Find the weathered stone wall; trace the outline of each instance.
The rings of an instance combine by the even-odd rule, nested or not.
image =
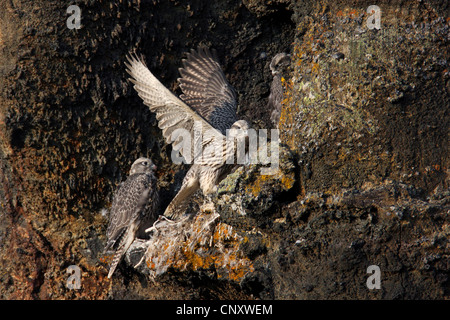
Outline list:
[[[382,11],[380,31],[367,29],[369,1],[191,1],[189,5],[181,1],[79,1],[82,29],[69,29],[66,25],[68,3],[57,1],[17,1],[0,2],[0,298],[7,299],[203,298],[330,299],[449,298],[449,291],[449,110],[449,6],[446,1],[421,2],[383,1],[377,3]],[[286,92],[280,125],[281,151],[280,169],[275,176],[260,176],[258,165],[241,168],[224,180],[214,201],[218,217],[211,228],[212,243],[201,241],[198,247],[190,248],[188,243],[180,243],[180,249],[191,248],[177,261],[171,261],[163,273],[150,280],[151,263],[144,271],[123,263],[111,281],[107,279],[107,257],[102,255],[107,222],[103,209],[109,207],[112,193],[138,156],[150,156],[157,165],[163,204],[169,203],[187,168],[171,164],[170,147],[164,144],[155,119],[129,85],[123,62],[131,50],[143,55],[150,69],[170,89],[179,93],[176,81],[183,54],[200,43],[217,48],[226,76],[239,93],[239,115],[258,128],[270,128],[270,110],[265,110],[271,79],[268,63],[273,55],[284,50],[293,56],[290,72],[284,76]],[[378,265],[381,270],[381,290],[369,290],[366,286],[368,265]],[[67,268],[71,265],[81,267],[81,290],[67,289]],[[202,209],[195,221],[210,219],[212,213]],[[233,269],[235,260],[245,261],[246,269]],[[190,210],[200,212],[195,204]]]

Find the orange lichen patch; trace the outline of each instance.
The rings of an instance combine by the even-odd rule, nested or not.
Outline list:
[[[345,8],[347,9],[337,11],[336,13],[336,17],[342,18],[343,17],[347,17],[354,18],[361,14],[361,13],[365,13],[365,11],[361,9],[349,8]]]
[[[351,16],[355,16],[357,14],[357,10],[353,9],[349,11],[349,15]]]
[[[112,262],[114,255],[112,254],[110,255],[105,255],[99,258],[99,261],[102,263],[108,264],[108,265]]]
[[[318,63],[314,63],[313,61],[311,71],[314,73],[318,73],[319,71],[319,65]]]
[[[155,225],[155,233],[147,243],[147,249],[145,255],[146,266],[150,269],[152,275],[156,275],[164,273],[169,268],[177,269],[181,271],[190,270],[194,271],[199,270],[212,269],[216,270],[218,277],[226,278],[235,281],[239,281],[249,272],[254,270],[252,263],[248,258],[244,257],[238,249],[242,239],[229,225],[219,222],[219,217],[218,213],[208,214],[202,211],[191,220],[187,219],[178,222]]]
[[[258,197],[262,189],[262,186],[267,183],[270,179],[270,176],[264,175],[260,176],[258,176],[255,182],[251,184],[246,186],[246,193],[251,193],[254,197]]]
[[[288,190],[292,188],[293,187],[295,182],[295,178],[294,175],[283,175],[281,179],[281,183],[284,187],[285,189],[283,190]]]
[[[258,175],[253,183],[245,186],[247,193],[251,193],[254,197],[258,197],[264,187],[270,186],[274,184],[281,185],[282,190],[288,190],[292,188],[295,182],[295,178],[293,174],[289,174],[287,175],[282,172],[279,167],[274,174],[270,175]]]

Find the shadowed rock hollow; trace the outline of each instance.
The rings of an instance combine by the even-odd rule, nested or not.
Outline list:
[[[67,28],[67,5],[58,1],[9,1],[0,3],[0,298],[5,299],[250,299],[448,299],[450,293],[449,250],[449,107],[450,103],[449,28],[449,9],[447,1],[420,2],[384,1],[377,3],[381,10],[381,29],[368,29],[370,1],[221,1],[216,3],[200,1],[80,1],[81,29]],[[124,66],[125,57],[131,50],[144,55],[148,67],[170,90],[180,94],[176,81],[183,53],[201,44],[216,48],[226,76],[238,92],[239,116],[252,123],[254,128],[271,128],[270,111],[265,108],[272,78],[269,68],[270,59],[278,52],[290,52],[292,59],[290,71],[283,76],[284,97],[280,123],[280,165],[273,175],[260,175],[261,164],[238,168],[221,183],[212,208],[204,205],[199,193],[188,210],[193,214],[175,236],[161,225],[145,248],[138,242],[110,280],[106,278],[108,257],[102,254],[108,217],[104,209],[110,206],[113,191],[126,176],[132,162],[140,156],[150,156],[156,164],[164,208],[178,189],[188,166],[173,165],[170,159],[171,147],[164,143],[155,119],[131,87]],[[77,265],[81,271],[81,288],[73,291],[67,287],[67,267]],[[381,289],[369,290],[366,284],[370,264],[381,268]],[[150,247],[138,268],[133,267]]]

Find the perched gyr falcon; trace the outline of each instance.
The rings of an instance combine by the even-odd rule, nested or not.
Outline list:
[[[157,168],[149,158],[139,158],[132,164],[129,176],[119,187],[114,193],[107,232],[107,243],[104,252],[112,249],[115,251],[108,275],[109,279],[124,255],[139,233],[145,234],[142,232],[153,223],[158,216],[159,196],[154,172]]]
[[[273,79],[271,86],[268,104],[267,105],[267,110],[272,110],[271,115],[271,120],[275,127],[278,127],[278,125],[281,113],[282,104],[283,96],[282,73],[286,67],[290,65],[290,55],[285,53],[277,53],[273,58],[269,66],[272,73]]]
[[[200,188],[205,196],[216,192],[218,183],[230,173],[235,164],[230,164],[228,160],[236,154],[236,145],[231,139],[225,140],[226,130],[230,129],[227,136],[239,140],[246,137],[249,126],[245,120],[237,120],[236,111],[237,105],[235,92],[224,76],[215,53],[206,48],[199,47],[197,51],[193,50],[187,54],[187,59],[183,60],[184,68],[180,69],[181,77],[179,81],[183,94],[178,98],[160,83],[145,65],[142,60],[136,57],[128,57],[127,72],[133,77],[129,80],[134,83],[134,87],[144,102],[156,116],[159,126],[167,143],[174,143],[173,148],[178,150],[185,159],[190,159],[193,164],[187,173],[178,192],[165,211],[164,215],[172,219],[176,219],[181,216],[190,197]],[[175,135],[176,129],[182,129],[190,135],[194,144],[194,148],[182,148],[178,145],[180,138]]]

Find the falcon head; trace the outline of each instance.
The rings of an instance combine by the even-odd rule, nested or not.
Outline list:
[[[250,127],[247,121],[243,120],[239,120],[235,122],[234,122],[230,129],[229,130],[229,137],[234,137],[247,136],[248,134],[248,130]]]
[[[249,146],[249,131],[250,127],[247,121],[243,120],[239,120],[235,122],[227,132],[227,139],[233,142],[233,146],[238,149],[233,149],[233,164],[244,164],[246,160],[246,155],[248,154]]]
[[[289,54],[283,53],[278,53],[273,57],[269,67],[271,71],[273,76],[280,73],[283,69],[290,65],[290,60],[291,56]]]
[[[132,164],[130,171],[130,175],[138,173],[153,173],[157,168],[150,159],[143,157],[142,157],[138,159]]]

